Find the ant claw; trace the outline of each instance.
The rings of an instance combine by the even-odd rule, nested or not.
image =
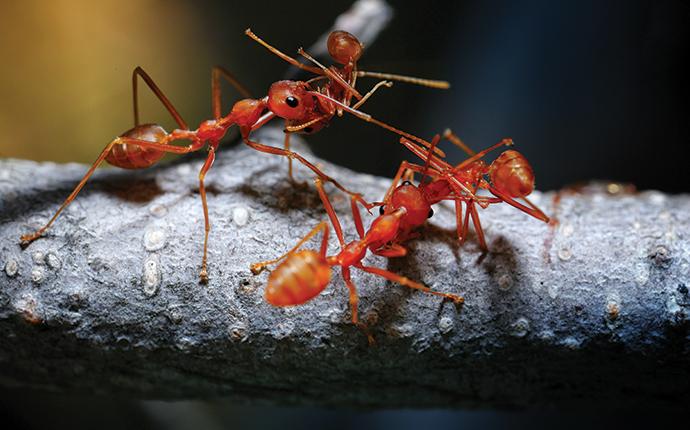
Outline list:
[[[264,271],[266,267],[265,265],[259,263],[255,263],[250,265],[250,271],[251,271],[253,275],[258,275]]]
[[[31,234],[25,234],[20,237],[20,245],[22,249],[24,249],[30,245],[34,240],[38,238],[38,236]]]
[[[208,273],[206,268],[202,268],[202,269],[200,272],[200,283],[203,284],[207,284],[208,282]]]

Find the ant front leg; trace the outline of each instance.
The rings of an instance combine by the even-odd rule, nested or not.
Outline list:
[[[380,81],[368,92],[363,96],[363,98],[353,105],[353,109],[358,109],[377,91],[380,87],[384,86],[390,89],[393,85],[393,83],[389,81]]]
[[[369,266],[357,265],[358,268],[366,272],[380,276],[386,279],[404,286],[422,291],[426,293],[443,297],[451,300],[456,304],[461,304],[465,301],[463,297],[454,294],[437,292],[432,290],[428,287],[420,283],[413,281],[408,278],[389,271],[387,270]]]
[[[365,201],[361,194],[353,192],[343,186],[333,178],[325,174],[316,166],[297,153],[289,150],[277,148],[272,146],[262,144],[251,140],[247,137],[243,138],[244,143],[256,150],[261,152],[283,156],[291,159],[295,159],[316,174],[321,180],[333,183],[335,187],[346,193],[356,199],[368,209],[374,206]]]

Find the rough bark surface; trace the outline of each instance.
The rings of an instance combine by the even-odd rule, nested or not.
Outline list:
[[[295,187],[287,181],[285,159],[258,153],[242,145],[222,150],[208,178],[212,229],[209,248],[210,282],[206,287],[197,283],[203,236],[203,221],[196,174],[203,160],[191,158],[139,172],[100,170],[45,237],[22,249],[17,238],[46,221],[84,172],[86,166],[0,160],[0,382],[7,386],[27,386],[64,392],[90,392],[152,398],[193,398],[221,396],[252,402],[378,407],[487,407],[553,405],[678,407],[690,400],[688,298],[690,198],[651,192],[628,194],[596,185],[562,195],[556,208],[553,193],[536,193],[533,200],[561,222],[556,228],[539,222],[505,204],[481,212],[491,251],[482,261],[475,240],[459,247],[454,233],[454,214],[450,206],[441,206],[417,239],[410,242],[410,256],[400,259],[367,258],[369,264],[388,268],[442,291],[464,295],[466,303],[461,307],[353,270],[361,298],[360,311],[376,338],[376,346],[368,346],[364,334],[350,323],[347,291],[336,269],[328,290],[307,305],[291,308],[273,308],[262,299],[267,275],[251,276],[249,263],[280,255],[325,216],[307,170],[298,166],[298,176],[309,184]],[[390,180],[356,173],[316,159],[303,146],[295,146],[345,185],[362,192],[368,200],[380,199]],[[355,236],[347,197],[328,187],[349,238]],[[265,129],[261,141],[280,145],[281,131]]]

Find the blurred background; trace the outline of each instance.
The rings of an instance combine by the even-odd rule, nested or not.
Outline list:
[[[366,105],[364,111],[426,138],[451,126],[472,148],[483,148],[509,136],[533,164],[540,189],[554,189],[587,179],[608,179],[673,192],[686,191],[690,176],[685,157],[689,131],[687,68],[690,8],[681,0],[643,1],[494,1],[466,0],[451,2],[430,0],[423,3],[393,2],[395,15],[389,26],[367,50],[361,61],[362,68],[450,80],[452,89],[441,91],[401,84],[383,90]],[[132,126],[130,71],[139,64],[149,72],[192,127],[210,117],[210,67],[219,63],[234,72],[257,97],[265,94],[270,84],[284,76],[286,65],[242,34],[247,27],[288,53],[309,45],[332,24],[334,17],[348,8],[351,1],[314,2],[299,0],[276,2],[117,0],[4,1],[0,22],[0,54],[4,60],[0,75],[0,156],[91,163],[107,142]],[[359,171],[391,176],[406,153],[390,133],[352,118],[342,118],[308,139],[316,154]],[[143,90],[143,119],[172,128],[173,122],[151,94]],[[224,105],[228,111],[238,94],[226,87]],[[464,158],[460,151],[448,150],[453,161]]]
[[[462,0],[451,2],[429,0],[422,2],[392,2],[396,12],[389,26],[366,51],[360,63],[363,69],[450,80],[452,89],[441,91],[400,84],[380,91],[363,109],[378,118],[427,138],[449,126],[473,148],[482,148],[510,136],[533,164],[540,189],[554,189],[588,179],[608,179],[671,192],[688,192],[690,173],[686,159],[689,130],[687,69],[690,9],[683,1],[502,1]],[[261,2],[156,0],[53,0],[3,1],[0,23],[0,157],[91,163],[107,142],[132,126],[131,71],[138,64],[146,69],[192,126],[210,117],[210,68],[217,63],[233,71],[256,96],[264,95],[269,85],[284,76],[286,65],[242,34],[247,27],[288,53],[309,45],[350,5],[351,1],[320,1]],[[424,423],[441,429],[465,425],[497,428],[525,426],[551,428],[556,422],[605,427],[610,423],[580,414],[564,415],[434,411],[350,413],[346,411],[244,407],[216,402],[141,402],[124,399],[72,398],[2,390],[0,394],[0,418],[18,428],[44,428],[63,423],[75,428],[220,428],[230,426],[272,428],[289,421],[299,426],[324,425],[334,428],[359,428],[364,424],[377,427],[415,428]],[[334,120],[329,128],[307,139],[316,154],[359,171],[391,176],[406,153],[391,133],[348,117]],[[143,91],[142,119],[172,128],[174,124],[154,97]],[[225,88],[225,112],[238,95]],[[464,155],[448,146],[449,157],[459,162]]]

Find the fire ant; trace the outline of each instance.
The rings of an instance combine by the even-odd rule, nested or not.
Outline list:
[[[253,274],[258,275],[269,265],[279,262],[281,263],[271,272],[265,292],[266,301],[275,306],[287,306],[303,304],[318,295],[330,283],[332,266],[340,266],[342,277],[349,291],[349,299],[352,323],[366,330],[366,326],[358,320],[358,298],[356,287],[351,279],[351,267],[380,276],[390,281],[415,289],[452,300],[455,304],[462,304],[465,300],[458,295],[433,291],[429,287],[387,270],[361,264],[368,250],[381,255],[387,254],[378,252],[387,244],[395,239],[403,225],[403,220],[410,215],[407,208],[403,206],[379,216],[373,221],[369,229],[365,232],[356,199],[351,197],[351,206],[355,226],[360,239],[345,243],[340,222],[325,191],[321,180],[317,177],[315,181],[319,195],[326,210],[342,250],[334,256],[326,256],[328,244],[329,228],[325,220],[315,227],[290,250],[276,259],[252,264],[250,267]],[[321,231],[323,232],[319,253],[309,249],[299,250],[301,246]],[[367,333],[370,343],[374,339]]]
[[[309,82],[293,81],[279,81],[272,84],[266,97],[259,99],[250,98],[249,92],[227,69],[217,66],[212,69],[212,105],[213,119],[203,121],[196,130],[191,130],[170,101],[144,70],[140,66],[135,68],[132,75],[134,127],[113,140],[107,145],[75,188],[45,225],[33,233],[22,235],[20,239],[22,245],[26,246],[41,236],[53,223],[62,211],[72,202],[99,165],[104,161],[121,168],[134,169],[150,167],[160,160],[166,153],[184,154],[201,150],[206,146],[208,154],[199,174],[199,187],[205,222],[204,243],[200,279],[203,284],[208,281],[207,260],[207,249],[210,226],[204,180],[215,159],[215,154],[220,142],[230,127],[237,125],[245,144],[258,151],[298,160],[324,181],[332,182],[335,186],[361,202],[367,208],[371,207],[359,194],[349,191],[299,154],[289,150],[289,133],[285,141],[285,149],[276,148],[253,141],[249,138],[251,132],[263,126],[275,116],[282,118],[290,124],[301,124],[295,128],[305,130],[310,126],[315,130],[324,126],[335,114],[339,108],[367,121],[381,126],[409,139],[429,146],[430,143],[375,119],[357,109],[382,83],[374,87],[366,96],[362,96],[337,73],[337,69],[329,70],[302,65],[304,69],[327,76],[332,81],[315,91]],[[138,78],[142,79],[171,115],[179,127],[169,133],[157,124],[140,124],[138,104]],[[359,54],[350,48],[355,42],[341,32],[337,32],[332,41],[335,60],[342,61],[349,57],[348,63],[353,67],[352,77],[345,76],[354,83],[354,67]],[[221,78],[225,79],[245,98],[236,102],[225,117],[221,112]],[[353,107],[349,106],[349,93],[361,99]],[[185,146],[171,145],[180,139],[192,142]]]
[[[458,238],[461,243],[465,240],[468,230],[469,219],[471,218],[477,235],[480,247],[486,253],[488,249],[476,205],[486,208],[490,204],[505,202],[540,220],[548,223],[550,218],[526,198],[534,189],[534,173],[526,158],[518,152],[510,149],[503,152],[489,165],[481,159],[488,153],[500,147],[513,145],[512,139],[506,139],[480,152],[476,153],[470,149],[450,130],[445,130],[444,137],[467,152],[471,157],[454,166],[433,155],[431,149],[425,150],[403,137],[399,141],[419,157],[425,160],[424,166],[403,161],[400,166],[380,206],[380,214],[392,213],[404,207],[407,214],[401,221],[399,235],[377,254],[389,257],[405,255],[406,250],[399,243],[415,236],[414,229],[422,225],[433,213],[431,206],[444,200],[453,200],[455,205]],[[412,182],[415,173],[420,173],[423,179],[417,187]],[[476,195],[479,189],[487,190],[496,197]],[[432,149],[440,142],[440,136],[436,135],[432,141]],[[515,199],[522,198],[528,206],[522,204]],[[463,202],[467,206],[463,220]],[[404,182],[398,186],[402,178]]]
[[[361,119],[373,123],[425,146],[430,146],[428,142],[375,119],[357,110],[382,86],[390,87],[393,80],[438,89],[447,89],[451,86],[448,82],[393,74],[358,70],[357,64],[363,52],[364,47],[356,37],[348,32],[337,30],[330,33],[327,42],[327,48],[331,57],[340,67],[332,66],[327,68],[300,47],[297,52],[316,66],[309,66],[282,52],[260,38],[248,28],[245,34],[274,54],[297,68],[318,75],[304,83],[312,90],[311,95],[317,99],[314,108],[298,118],[286,118],[284,131],[286,135],[284,145],[286,151],[290,146],[290,133],[312,134],[324,128],[336,114],[340,117],[346,111]],[[358,77],[371,77],[381,79],[364,97],[355,89]],[[292,165],[289,159],[289,175],[292,180]],[[311,84],[326,80],[321,86],[315,87]],[[350,107],[353,97],[358,101]],[[438,155],[444,156],[443,152],[437,150]]]

